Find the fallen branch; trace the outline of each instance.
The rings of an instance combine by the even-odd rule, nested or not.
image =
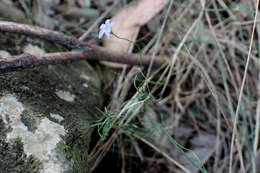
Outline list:
[[[0,72],[14,71],[19,69],[30,68],[41,65],[56,64],[74,61],[85,59],[86,60],[99,60],[120,63],[124,64],[137,65],[148,66],[153,57],[146,55],[141,56],[138,54],[130,54],[114,52],[98,46],[88,44],[84,42],[79,42],[76,38],[68,36],[58,32],[42,28],[35,26],[33,26],[11,22],[0,21],[0,32],[8,32],[20,34],[38,38],[54,42],[62,45],[68,48],[72,49],[76,49],[69,52],[51,53],[46,54],[38,57],[28,54],[24,54],[3,59],[0,59]],[[155,62],[153,67],[158,67],[166,63],[167,63],[166,59],[161,57],[155,57]]]
[[[19,70],[23,69],[36,67],[36,66],[52,64],[69,63],[74,61],[83,60],[104,60],[112,62],[127,64],[134,65],[139,65],[148,66],[150,62],[151,58],[150,56],[142,56],[142,59],[140,59],[140,55],[136,54],[117,54],[114,52],[112,53],[103,48],[95,46],[87,46],[89,47],[77,50],[66,52],[50,53],[39,56],[35,56],[27,53],[17,56],[10,57],[2,59],[0,59],[0,73]],[[166,61],[162,59],[157,61],[157,67],[163,65]]]
[[[54,42],[62,45],[67,47],[68,48],[75,48],[79,43],[80,42],[76,39],[72,37],[66,35],[59,32],[54,31],[36,26],[34,26],[23,24],[16,23],[14,22],[0,21],[0,31],[3,32],[7,32],[20,34],[25,35],[32,37],[36,37],[42,39]]]

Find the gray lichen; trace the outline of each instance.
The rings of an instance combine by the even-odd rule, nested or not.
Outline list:
[[[96,110],[102,105],[102,98],[100,92],[100,82],[98,77],[94,70],[85,62],[83,61],[67,65],[62,65],[43,67],[16,72],[9,73],[0,75],[0,97],[3,97],[7,95],[12,95],[17,98],[18,101],[23,104],[24,109],[21,115],[22,122],[28,129],[32,133],[37,131],[38,126],[45,117],[65,127],[67,133],[62,137],[64,141],[60,141],[57,146],[66,153],[66,158],[74,163],[73,168],[73,172],[88,172],[87,166],[88,146],[89,144],[91,131],[89,126],[90,122],[96,120],[99,116],[99,112]],[[0,153],[0,159],[4,159],[8,154],[12,154],[19,150],[19,163],[15,163],[15,161],[11,164],[7,162],[1,162],[0,172],[5,169],[7,170],[12,169],[11,165],[17,165],[21,162],[23,162],[21,170],[28,170],[37,172],[43,166],[37,159],[32,156],[27,156],[23,151],[23,145],[21,139],[17,150],[17,142],[11,143],[6,141],[6,136],[12,129],[4,123],[1,118],[0,125],[0,150],[4,150],[8,151],[7,154]],[[67,101],[57,96],[57,91],[65,91],[72,94],[74,97],[74,101]],[[51,114],[56,114],[61,116],[64,120],[59,122],[52,117]],[[34,167],[32,168],[25,163],[34,163]],[[88,87],[83,86],[87,83]]]
[[[12,142],[7,142],[2,138],[0,138],[0,172],[7,173],[7,172],[14,173],[22,173],[20,172],[27,173],[38,173],[42,167],[41,163],[38,159],[31,155],[29,156],[23,153],[23,144],[19,138],[18,138]]]

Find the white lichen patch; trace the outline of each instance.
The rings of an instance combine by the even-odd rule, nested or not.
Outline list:
[[[45,54],[45,51],[37,46],[36,46],[29,44],[25,46],[23,51],[25,52],[23,53],[28,53],[35,56],[41,56]]]
[[[6,58],[11,56],[10,53],[4,50],[0,50],[0,58]]]
[[[50,113],[50,117],[58,121],[59,122],[63,121],[64,119],[61,115],[52,113]]]
[[[27,127],[23,123],[21,120],[21,114],[24,109],[23,105],[12,95],[8,95],[0,98],[0,113],[6,124],[6,126],[11,126],[12,130],[11,132],[7,133],[7,139],[9,142],[13,139],[20,137],[24,145],[24,152],[28,155],[32,155],[39,159],[42,162],[43,166],[41,173],[62,173],[66,171],[71,167],[71,163],[65,159],[65,157],[63,153],[57,149],[57,144],[61,139],[60,135],[65,135],[66,132],[63,126],[60,125],[51,121],[46,117],[40,120],[40,123],[35,131],[35,132],[28,131]]]
[[[60,98],[68,102],[74,102],[74,100],[76,96],[67,91],[63,91],[60,90],[56,91],[56,95]]]
[[[23,111],[24,109],[21,103],[19,103],[15,97],[11,95],[7,95],[0,98],[0,114],[5,125],[9,124],[10,126],[15,125],[16,122],[20,120],[20,115]]]

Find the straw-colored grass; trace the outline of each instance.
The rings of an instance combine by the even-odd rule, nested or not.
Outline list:
[[[120,152],[124,151],[124,157],[118,157],[122,159],[122,172],[127,171],[133,167],[131,160],[137,158],[140,164],[146,162],[148,166],[153,157],[166,159],[155,167],[164,171],[175,172],[192,172],[196,171],[209,172],[256,172],[259,168],[256,157],[259,157],[259,84],[259,52],[260,48],[258,19],[255,1],[234,1],[214,0],[210,1],[198,0],[191,0],[187,1],[171,1],[170,6],[153,20],[160,20],[162,25],[157,30],[144,44],[139,42],[135,44],[141,45],[143,53],[159,54],[170,57],[171,64],[160,69],[142,69],[135,67],[122,69],[118,78],[116,87],[113,91],[111,102],[107,107],[116,116],[112,117],[105,113],[102,122],[109,121],[112,126],[105,130],[104,125],[102,130],[106,132],[101,144],[110,147],[117,144],[125,149],[116,151]],[[127,148],[120,142],[114,142],[129,138],[128,143],[136,147]],[[96,158],[99,164],[104,155],[98,154]],[[204,142],[210,140],[214,137],[213,146]],[[108,147],[101,151],[108,152]],[[147,150],[155,152],[147,154]],[[135,157],[128,155],[130,151]],[[205,153],[200,153],[202,148]]]

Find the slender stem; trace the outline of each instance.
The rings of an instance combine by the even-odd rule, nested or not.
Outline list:
[[[113,32],[111,29],[111,34],[115,36],[116,38],[128,41],[131,43],[132,43],[137,47],[140,52],[139,51],[140,57],[140,66],[144,66],[142,64],[142,51],[140,47],[136,44],[137,43],[133,41],[126,38],[121,37],[117,35],[114,33]]]
[[[258,14],[259,0],[257,0],[256,5],[254,21],[253,28],[251,36],[250,44],[248,54],[247,60],[244,72],[244,74],[240,90],[238,102],[236,109],[235,119],[233,125],[233,130],[231,142],[230,160],[229,163],[229,173],[232,173],[233,153],[234,149],[234,144],[235,138],[237,134],[237,124],[240,111],[240,107],[243,95],[243,92],[245,85],[247,74],[248,69],[250,60],[251,60],[251,56],[250,56],[252,51],[254,36],[256,25],[256,21]]]

